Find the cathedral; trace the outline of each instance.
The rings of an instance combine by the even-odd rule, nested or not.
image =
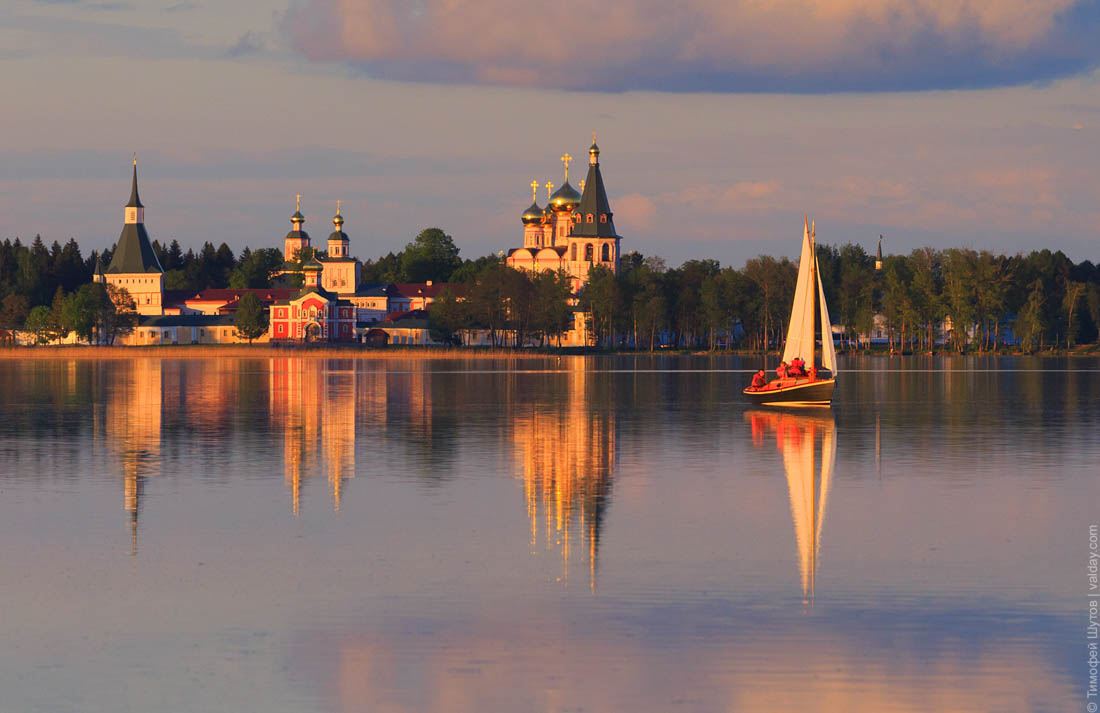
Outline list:
[[[523,247],[509,250],[506,263],[511,267],[535,272],[563,270],[571,277],[574,294],[586,283],[589,271],[598,264],[618,273],[621,237],[616,232],[599,164],[600,151],[593,136],[593,142],[589,149],[589,164],[586,178],[580,182],[580,193],[569,184],[568,170],[572,157],[567,153],[561,157],[565,167],[565,179],[562,186],[552,193],[553,183],[545,184],[548,194],[546,208],[540,207],[537,201],[538,181],[532,183],[532,203],[522,215],[524,230]]]

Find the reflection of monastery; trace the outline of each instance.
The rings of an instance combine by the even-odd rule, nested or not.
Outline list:
[[[614,410],[594,410],[610,400],[597,398],[592,393],[584,360],[573,360],[559,400],[515,403],[511,420],[515,450],[521,466],[530,525],[530,544],[533,555],[555,553],[560,559],[560,581],[568,582],[572,564],[583,563],[587,570],[585,579],[590,587],[595,589],[601,528],[608,507],[617,451]]]
[[[790,499],[791,514],[795,529],[800,574],[804,600],[812,601],[815,595],[820,541],[836,455],[836,426],[831,414],[824,416],[807,416],[775,411],[750,411],[745,414],[751,425],[754,446],[763,447],[767,436],[774,435],[777,447],[783,459]]]
[[[171,344],[236,343],[240,340],[233,323],[241,298],[248,292],[256,296],[269,315],[269,329],[259,342],[353,342],[423,344],[431,342],[426,317],[431,304],[447,285],[428,283],[371,285],[361,283],[361,261],[353,256],[339,201],[324,251],[313,245],[302,214],[300,197],[282,248],[287,262],[276,274],[287,280],[300,280],[301,288],[287,286],[264,289],[209,289],[197,292],[165,290],[164,273],[144,224],[144,206],[139,196],[135,157],[130,198],[124,209],[124,225],[108,266],[96,265],[96,280],[127,290],[141,319],[137,328],[121,340],[128,344]],[[547,182],[548,200],[546,208],[539,207],[534,190],[532,205],[523,213],[524,247],[509,251],[507,265],[530,271],[559,271],[569,276],[575,293],[586,283],[590,269],[598,265],[617,272],[621,250],[599,164],[599,150],[594,139],[589,151],[589,168],[579,194],[568,181],[569,154],[564,154],[565,180],[557,191]],[[584,345],[588,334],[579,312],[571,329],[563,336],[562,345]],[[461,286],[450,287],[461,297]],[[473,344],[484,340],[471,334]]]
[[[133,553],[137,553],[139,508],[146,479],[159,471],[161,454],[162,402],[164,395],[162,376],[162,361],[153,359],[135,359],[119,363],[112,371],[113,379],[106,403],[105,434],[110,450],[121,462],[124,496],[124,509],[129,514]]]
[[[344,482],[355,475],[355,448],[356,406],[358,375],[353,362],[330,361],[323,364],[303,359],[282,358],[270,360],[270,415],[272,426],[283,432],[285,480],[290,492],[292,513],[297,516],[300,512],[302,482],[316,473],[325,473],[332,496],[333,510],[339,511]]]

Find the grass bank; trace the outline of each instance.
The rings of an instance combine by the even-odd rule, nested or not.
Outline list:
[[[144,346],[45,346],[0,348],[0,359],[18,360],[127,359],[152,357],[170,359],[244,358],[326,358],[386,360],[406,359],[494,359],[545,358],[553,354],[546,352],[517,351],[506,349],[446,348],[442,347],[399,347],[369,348],[353,346],[297,346],[290,347],[261,345],[166,345]]]

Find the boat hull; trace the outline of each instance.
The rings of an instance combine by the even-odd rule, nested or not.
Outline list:
[[[752,403],[758,405],[793,406],[826,406],[830,405],[835,385],[835,377],[826,380],[812,381],[807,381],[777,388],[758,390],[754,390],[750,387],[743,390],[744,396]]]

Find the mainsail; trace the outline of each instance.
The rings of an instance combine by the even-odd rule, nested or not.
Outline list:
[[[836,376],[836,357],[828,311],[819,270],[813,235],[808,223],[805,223],[801,254],[793,304],[782,360],[790,364],[795,357],[802,358],[808,370],[815,362],[815,295],[820,305],[820,315],[822,342],[822,366]]]
[[[815,273],[815,259],[808,223],[805,228],[798,274],[792,311],[782,358],[789,365],[795,357],[801,357],[808,368],[814,365],[814,326],[815,318],[813,277]]]

